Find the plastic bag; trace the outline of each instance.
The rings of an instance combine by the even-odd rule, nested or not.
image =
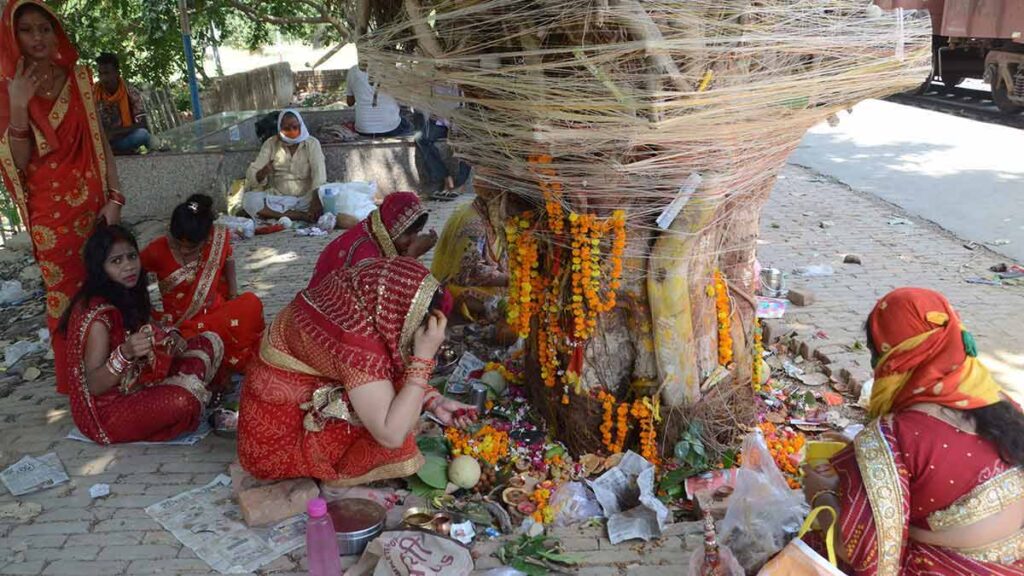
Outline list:
[[[337,215],[343,214],[351,216],[361,220],[367,217],[377,206],[374,199],[377,194],[377,186],[375,182],[356,181],[344,183],[331,183],[323,185],[319,192],[324,211]]]
[[[803,494],[790,489],[782,473],[777,467],[760,430],[755,430],[744,439],[742,450],[743,465],[737,475],[736,485],[724,518],[719,529],[722,543],[731,549],[742,566],[748,573],[755,572],[790,541],[797,534],[808,511]]]
[[[29,294],[24,290],[20,281],[16,280],[4,281],[0,285],[0,305],[14,304],[26,298]]]
[[[602,517],[602,510],[596,499],[582,482],[569,482],[560,486],[555,492],[551,499],[550,504],[557,513],[553,524],[560,527],[571,525]]]
[[[243,238],[252,238],[255,234],[256,225],[254,219],[235,216],[223,215],[217,219],[216,223],[221,225],[227,228]]]
[[[720,567],[722,576],[745,576],[744,570],[730,550],[725,546],[719,546]],[[691,555],[689,562],[688,576],[701,576],[705,552],[704,547],[697,547]]]

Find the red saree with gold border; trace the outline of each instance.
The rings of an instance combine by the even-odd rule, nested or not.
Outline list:
[[[267,479],[311,477],[342,485],[355,485],[378,480],[403,477],[416,472],[424,461],[411,432],[399,448],[389,449],[378,443],[361,423],[348,403],[347,394],[352,389],[371,382],[389,381],[399,389],[404,374],[406,357],[402,352],[410,345],[414,331],[420,325],[439,286],[423,265],[410,258],[367,260],[356,267],[331,273],[314,288],[303,290],[275,319],[261,343],[259,356],[250,364],[243,386],[238,427],[238,452],[241,465],[256,477]]]
[[[32,0],[11,0],[7,5],[0,24],[0,71],[5,79],[0,84],[0,172],[32,240],[34,256],[40,268],[46,291],[46,311],[55,357],[58,392],[69,393],[69,367],[66,362],[65,341],[55,328],[86,276],[81,251],[94,226],[96,216],[106,202],[106,160],[102,134],[92,93],[92,79],[87,68],[75,65],[79,55],[59,24],[55,32],[58,38],[58,50],[54,63],[66,71],[67,81],[53,102],[37,96],[30,101],[29,113],[34,145],[29,165],[24,172],[16,168],[7,130],[10,124],[7,79],[12,78],[21,55],[14,29],[13,16],[17,9],[28,4],[37,5],[56,17],[44,3]]]
[[[163,309],[159,319],[162,324],[177,327],[185,338],[189,338],[205,331],[212,331],[220,336],[225,345],[225,358],[224,369],[239,372],[244,371],[265,328],[262,301],[253,293],[244,293],[233,299],[228,299],[227,283],[223,275],[226,262],[232,255],[229,229],[215,225],[198,261],[183,266],[171,251],[167,237],[157,238],[144,249],[141,256],[143,266],[148,272],[155,273],[158,279]]]
[[[909,537],[910,526],[939,530],[968,526],[1002,510],[1024,498],[1024,472],[1003,462],[991,443],[921,413],[907,411],[872,422],[857,438],[854,444],[831,460],[840,478],[841,511],[840,526],[849,563],[847,573],[857,576],[931,575],[942,576],[1024,576],[1024,530],[984,547],[955,549],[922,544]]]

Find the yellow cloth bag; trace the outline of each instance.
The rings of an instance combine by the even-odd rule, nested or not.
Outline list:
[[[787,545],[758,572],[758,576],[842,576],[845,574],[837,568],[837,562],[833,542],[833,537],[837,521],[836,512],[833,508],[826,506],[821,506],[812,510],[804,522],[797,537]],[[820,512],[827,510],[832,513],[832,519],[826,532],[826,546],[829,558],[823,558],[813,549],[800,539],[808,532]]]

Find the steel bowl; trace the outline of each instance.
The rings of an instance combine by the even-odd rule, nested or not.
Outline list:
[[[383,532],[386,516],[386,510],[380,505],[368,499],[348,498],[335,501],[328,504],[328,511],[338,536],[339,551],[342,556],[362,554],[368,543]]]

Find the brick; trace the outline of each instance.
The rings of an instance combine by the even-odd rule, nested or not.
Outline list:
[[[7,576],[32,576],[40,574],[43,570],[47,562],[38,560],[36,561],[10,563],[0,569],[0,575]]]
[[[126,574],[143,576],[153,574],[171,574],[176,575],[196,573],[197,574],[208,574],[212,572],[209,566],[203,560],[181,559],[162,559],[160,560],[134,560],[128,566]]]
[[[170,532],[164,531],[153,531],[145,533],[142,539],[142,544],[153,545],[180,545],[179,541]]]
[[[101,533],[94,533],[73,535],[67,538],[66,546],[78,546],[93,545],[100,546],[131,545],[138,544],[142,538],[142,534],[135,532],[105,532]]]
[[[281,481],[271,485],[248,489],[238,494],[238,503],[246,523],[251,526],[265,526],[295,515],[304,511],[308,501],[319,496],[319,488],[313,480],[305,479]]]
[[[99,560],[149,560],[172,559],[177,557],[181,544],[177,546],[159,545],[106,546],[99,554]]]
[[[225,463],[219,462],[203,462],[198,461],[194,462],[172,462],[164,464],[161,468],[161,473],[165,472],[179,474],[201,474],[214,475],[227,472],[228,467]]]
[[[99,533],[102,532],[143,532],[162,529],[161,526],[151,519],[145,518],[132,518],[116,519],[101,521],[93,528],[93,532]]]
[[[15,538],[38,535],[50,535],[79,534],[86,533],[89,528],[89,522],[82,522],[53,522],[19,526],[15,527],[10,534],[11,538]]]
[[[63,560],[74,561],[88,561],[95,560],[100,550],[100,546],[67,546],[60,548],[40,548],[33,545],[25,552],[27,560],[59,561]]]
[[[124,561],[58,561],[49,564],[43,572],[44,575],[63,576],[73,575],[76,576],[109,576],[113,574],[119,574],[127,567],[128,563]]]
[[[36,535],[19,539],[11,538],[0,539],[0,551],[5,550],[15,550],[19,549],[24,550],[28,548],[29,544],[33,546],[53,548],[58,548],[66,544],[69,538],[67,535],[57,534],[59,535]]]
[[[787,297],[792,304],[799,307],[806,307],[812,305],[816,301],[816,297],[813,291],[806,289],[799,289],[791,288],[788,293]]]

